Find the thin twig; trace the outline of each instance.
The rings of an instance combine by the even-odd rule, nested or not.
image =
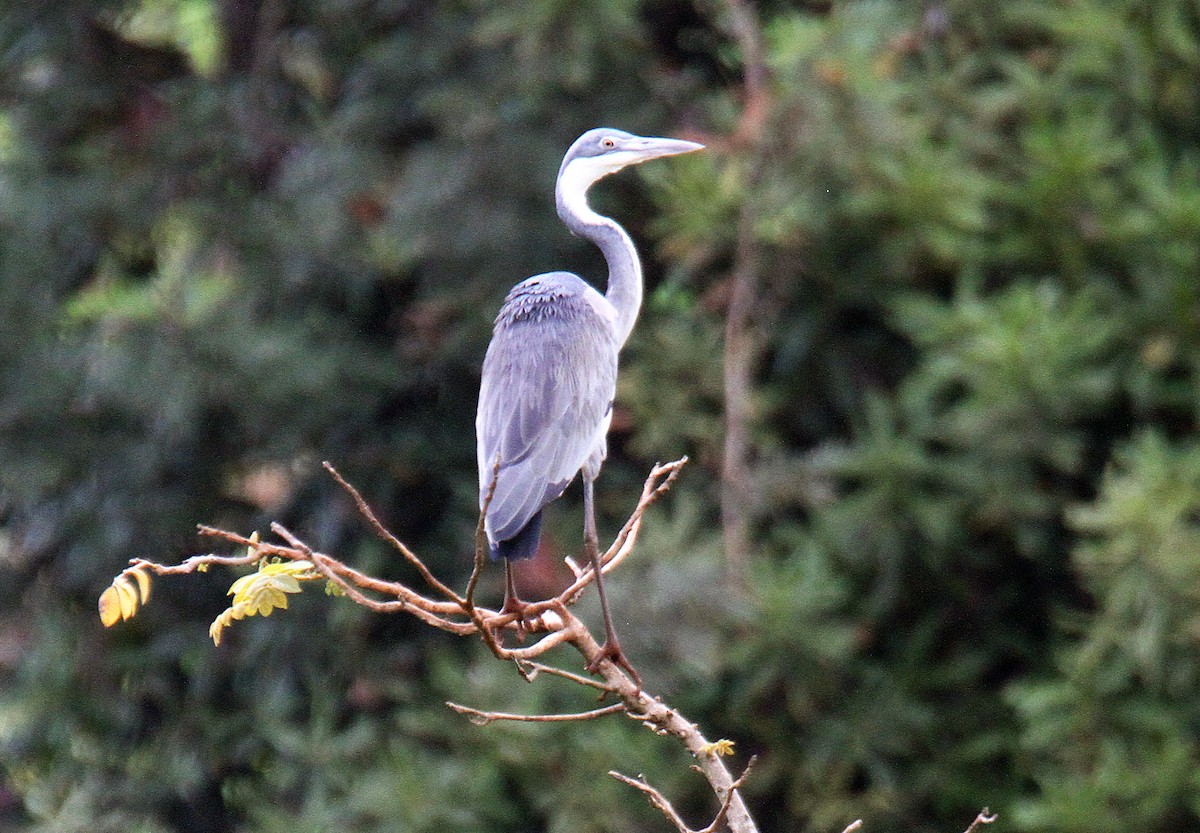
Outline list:
[[[606,574],[622,562],[633,549],[643,515],[655,501],[670,489],[682,468],[689,461],[687,456],[669,463],[657,465],[652,469],[643,486],[643,490],[636,507],[609,549],[601,558],[601,569]],[[594,577],[591,567],[579,568],[568,558],[568,564],[576,575],[576,580],[556,597],[561,604],[573,604]]]
[[[565,722],[590,720],[622,711],[626,708],[622,702],[584,712],[559,714],[538,714],[532,715],[484,711],[447,701],[446,705],[456,712],[465,716],[477,725],[485,725],[494,721],[533,722]]]
[[[357,586],[342,575],[344,566],[341,562],[314,550],[279,523],[271,523],[271,530],[292,545],[292,549],[304,560],[309,560],[325,578],[338,586],[354,602],[375,612],[388,613],[407,611],[427,624],[452,633],[463,634],[472,632],[473,628],[467,623],[451,621],[438,615],[422,604],[413,604],[414,600],[429,601],[404,586],[396,601],[380,601],[367,597]],[[264,546],[277,551],[283,549],[259,543]]]
[[[539,672],[561,677],[580,685],[592,687],[604,692],[612,692],[612,688],[599,681],[584,677],[557,667],[521,659],[520,664],[526,667],[528,679],[533,680]]]
[[[652,804],[664,814],[675,826],[680,833],[714,833],[724,822],[738,790],[745,782],[758,758],[752,757],[740,776],[730,786],[715,817],[706,827],[696,830],[690,828],[675,809],[672,803],[656,788],[651,785],[642,777],[635,779],[614,770],[607,773],[616,779],[645,793]]]
[[[475,556],[473,569],[465,593],[465,600],[467,608],[474,608],[474,593],[486,561],[486,554],[488,550],[488,544],[486,532],[486,515],[493,499],[497,483],[501,455],[497,454],[488,490],[481,507],[474,538],[475,542]]]
[[[997,820],[999,814],[990,813],[986,806],[970,824],[964,833],[976,833],[982,826],[990,824]]]
[[[377,535],[400,553],[409,563],[415,567],[429,586],[448,599],[461,604],[463,600],[456,592],[436,578],[420,558],[415,555],[410,549],[383,525],[357,489],[345,480],[330,462],[326,461],[321,464],[342,488],[348,492],[354,501],[360,513],[368,522]]]
[[[463,608],[475,624],[482,639],[491,652],[500,659],[507,659],[503,647],[492,630],[483,620],[474,600],[476,588],[486,562],[489,547],[486,531],[486,516],[492,502],[497,482],[501,456],[497,455],[491,481],[481,509],[475,533],[475,552],[473,568],[465,593]]]
[[[144,568],[159,575],[169,575],[186,574],[202,570],[210,565],[231,566],[241,566],[254,563],[262,557],[256,552],[241,556],[222,556],[210,554],[192,556],[177,565],[166,565],[141,558],[134,558],[129,561],[131,566]]]
[[[650,802],[668,818],[680,833],[695,833],[679,815],[669,800],[656,788],[648,784],[643,778],[635,779],[611,769],[608,774],[612,777],[646,794]]]
[[[753,754],[748,761],[742,773],[733,783],[727,792],[717,813],[711,823],[698,833],[714,833],[725,820],[737,790],[744,785],[757,761],[757,756]]]
[[[326,579],[336,585],[355,602],[375,612],[387,613],[407,610],[409,606],[402,600],[382,602],[368,598],[355,587],[333,571],[326,562],[326,557],[316,552],[279,523],[273,522],[271,526],[272,531],[288,542],[291,546],[303,554]]]

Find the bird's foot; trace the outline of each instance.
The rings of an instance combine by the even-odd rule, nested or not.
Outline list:
[[[633,680],[638,689],[642,689],[642,682],[638,673],[629,662],[614,636],[607,639],[600,649],[598,654],[586,665],[586,669],[589,673],[596,674],[602,661],[608,660],[626,672]]]
[[[532,605],[522,601],[514,595],[506,598],[502,607],[499,612],[501,616],[510,615],[514,616],[513,622],[515,626],[518,640],[524,642],[527,633],[535,629],[539,621],[537,617],[532,617],[528,614],[528,610]],[[499,628],[496,635],[499,636]]]

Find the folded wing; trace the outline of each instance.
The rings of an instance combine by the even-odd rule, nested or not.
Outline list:
[[[617,353],[607,301],[579,278],[567,273],[552,273],[527,280],[513,289],[501,310],[484,364],[476,427],[481,507],[496,471],[496,484],[485,525],[492,545],[515,538],[545,505],[559,496],[589,458],[602,459],[616,381]]]

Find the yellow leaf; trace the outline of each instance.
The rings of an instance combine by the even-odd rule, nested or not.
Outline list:
[[[147,604],[150,598],[151,586],[151,579],[149,573],[144,570],[137,568],[126,571],[133,575],[137,582],[141,600],[141,604]]]
[[[297,576],[305,574],[313,569],[313,565],[310,561],[304,560],[298,561],[279,561],[267,563],[260,567],[260,572],[266,575],[277,576],[282,575]]]
[[[100,596],[98,605],[100,618],[104,627],[111,627],[121,620],[120,601],[114,586],[110,585]]]
[[[215,647],[220,645],[223,631],[229,624],[233,610],[231,607],[216,618],[210,627],[209,633],[214,642]]]
[[[286,593],[298,593],[302,591],[299,582],[293,575],[287,574],[273,576],[271,579],[272,586]]]
[[[129,619],[135,615],[138,605],[138,596],[137,591],[131,582],[123,575],[115,579],[112,586],[115,590],[119,601],[120,619]]]
[[[235,595],[235,604],[242,595],[246,592],[247,588],[260,578],[259,573],[252,573],[241,577],[234,581],[226,595]]]
[[[727,739],[720,739],[716,741],[704,744],[701,748],[702,754],[714,754],[721,757],[733,755],[735,742]]]
[[[268,587],[263,589],[263,592],[257,597],[257,612],[264,617],[269,615],[276,608],[287,608],[287,598],[282,592],[276,589]]]

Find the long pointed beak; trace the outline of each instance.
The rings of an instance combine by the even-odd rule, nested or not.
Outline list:
[[[699,143],[678,139],[647,137],[629,141],[623,149],[629,151],[634,154],[639,162],[666,156],[670,156],[693,152],[703,149],[704,145]]]

